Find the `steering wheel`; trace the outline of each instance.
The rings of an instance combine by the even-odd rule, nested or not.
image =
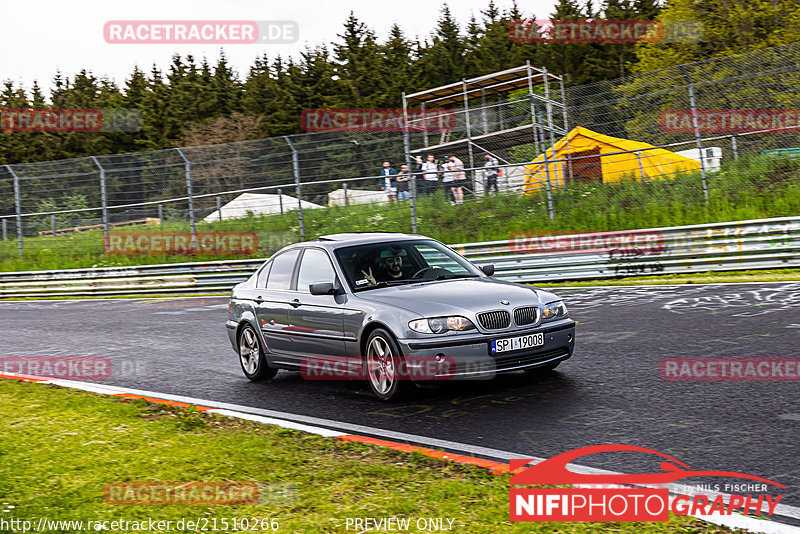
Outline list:
[[[421,269],[412,275],[412,278],[417,278],[422,274],[430,270],[437,268],[438,267],[429,266]]]
[[[437,266],[429,266],[421,269],[412,275],[412,278],[416,278],[420,275],[430,270],[438,269],[442,269],[441,267]]]

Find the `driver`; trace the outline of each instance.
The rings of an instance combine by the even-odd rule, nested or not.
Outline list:
[[[368,272],[362,271],[362,273],[369,282],[373,285],[381,281],[389,281],[407,278],[411,277],[411,266],[404,263],[403,257],[407,256],[407,252],[403,248],[388,248],[381,251],[378,256],[378,270],[373,274],[371,267]]]

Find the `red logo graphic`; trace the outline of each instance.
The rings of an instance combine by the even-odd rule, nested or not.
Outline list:
[[[730,477],[750,480],[783,488],[787,486],[765,478],[738,472],[713,470],[694,470],[671,456],[648,448],[619,444],[608,444],[580,448],[566,452],[528,467],[523,467],[533,460],[517,459],[510,461],[510,470],[517,473],[509,479],[511,485],[609,484],[614,485],[663,485],[691,477]],[[600,489],[590,488],[510,488],[510,517],[512,521],[667,521],[670,508],[668,488],[645,488],[613,487]],[[633,474],[599,474],[579,473],[568,469],[567,465],[581,457],[602,452],[641,452],[658,456],[666,460],[660,463],[661,472]],[[681,494],[674,500],[672,510],[676,515],[695,514],[730,514],[737,510],[761,512],[762,504],[767,504],[767,513],[772,514],[782,496],[759,495],[756,500],[751,496],[732,495],[726,505],[721,494],[711,502],[705,495],[686,496]],[[693,503],[684,505],[688,500]]]

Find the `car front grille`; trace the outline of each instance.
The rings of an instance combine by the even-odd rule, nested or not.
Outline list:
[[[507,328],[510,324],[510,313],[506,311],[494,311],[490,312],[479,313],[477,317],[482,327],[488,330],[498,330]]]
[[[538,308],[534,306],[529,307],[521,307],[514,310],[514,321],[517,326],[523,326],[535,323],[537,319],[538,313]]]

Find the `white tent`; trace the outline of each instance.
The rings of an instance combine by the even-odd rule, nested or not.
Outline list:
[[[360,190],[348,189],[347,192],[348,205],[358,204],[375,203],[383,204],[389,202],[386,194],[381,190]],[[340,188],[328,194],[328,206],[345,206],[344,190]]]
[[[247,217],[249,211],[256,215],[271,215],[298,209],[298,203],[297,198],[288,195],[244,193],[221,207],[222,215],[216,210],[203,219],[207,222],[238,218]],[[324,206],[305,201],[301,201],[303,209],[310,209],[321,208]]]

